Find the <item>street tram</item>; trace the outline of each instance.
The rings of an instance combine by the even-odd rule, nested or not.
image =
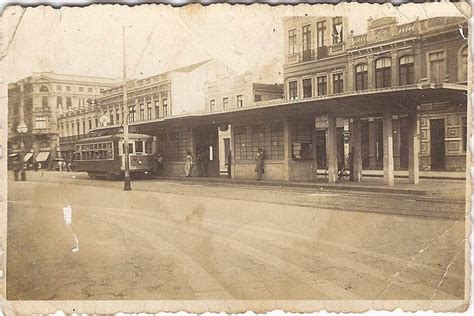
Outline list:
[[[124,138],[124,133],[115,134],[111,132],[109,136],[105,133],[98,134],[91,132],[88,138],[82,139],[76,142],[75,146],[74,161],[74,167],[76,171],[83,172],[87,172],[90,177],[102,177],[111,179],[123,177],[125,171]],[[129,133],[129,165],[130,175],[144,175],[153,173],[153,156],[155,152],[155,141],[154,137],[145,134]]]

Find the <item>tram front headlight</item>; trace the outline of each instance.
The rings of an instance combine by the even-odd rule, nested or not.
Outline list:
[[[139,165],[142,165],[143,163],[140,159],[138,162]]]

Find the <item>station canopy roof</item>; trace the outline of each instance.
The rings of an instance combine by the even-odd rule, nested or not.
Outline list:
[[[188,126],[198,124],[214,124],[242,122],[260,117],[270,117],[280,115],[300,115],[306,113],[321,115],[332,113],[339,117],[349,118],[354,117],[363,117],[379,115],[388,110],[395,114],[405,114],[419,105],[436,102],[449,101],[454,104],[465,105],[467,101],[467,85],[443,83],[441,84],[417,84],[406,86],[347,92],[334,95],[328,95],[296,100],[272,100],[264,102],[259,102],[255,105],[209,112],[198,112],[172,116],[141,122],[132,122],[129,126],[138,126],[140,132],[146,133],[157,128],[162,128],[178,126]]]

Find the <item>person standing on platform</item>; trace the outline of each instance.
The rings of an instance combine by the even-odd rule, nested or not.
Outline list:
[[[186,158],[185,171],[186,177],[190,177],[192,173],[193,164],[193,160],[192,153],[188,150],[186,153]]]
[[[196,164],[195,162],[197,173],[197,177],[202,177],[203,175],[202,157],[202,154],[200,149],[199,148],[196,152]]]
[[[262,174],[264,174],[264,154],[262,149],[260,148],[259,147],[257,152],[256,159],[256,166],[255,170],[257,173],[257,175],[256,180],[258,181],[262,179]]]

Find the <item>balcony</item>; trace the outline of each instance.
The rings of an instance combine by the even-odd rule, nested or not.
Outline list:
[[[340,42],[342,43],[338,43],[334,44],[331,46],[329,48],[330,55],[332,55],[340,53],[344,51],[345,50],[345,46],[344,42]]]
[[[304,50],[301,54],[301,61],[303,62],[315,60],[316,58],[315,50]]]

